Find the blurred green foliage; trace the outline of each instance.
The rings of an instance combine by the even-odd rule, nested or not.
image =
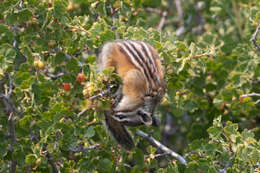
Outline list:
[[[5,94],[5,89],[9,84],[7,73],[11,75],[15,86],[11,98],[20,111],[24,108],[23,116],[14,115],[15,143],[11,145],[10,134],[10,121],[1,97],[0,104],[0,172],[8,172],[11,160],[16,160],[16,172],[51,172],[51,166],[43,149],[45,145],[57,169],[63,172],[148,172],[154,170],[161,172],[259,172],[260,156],[259,127],[260,103],[254,104],[260,97],[241,97],[241,95],[255,92],[260,94],[260,64],[259,54],[250,39],[260,21],[260,0],[227,0],[182,1],[182,21],[180,21],[174,1],[166,0],[155,1],[151,0],[88,0],[2,0],[0,8],[0,93]],[[98,76],[96,72],[96,53],[105,42],[119,38],[147,41],[157,49],[164,66],[168,90],[158,114],[164,122],[165,113],[170,114],[174,120],[177,131],[172,138],[170,147],[186,156],[188,163],[187,167],[172,159],[165,167],[160,167],[155,159],[155,149],[142,139],[135,136],[137,147],[135,151],[125,151],[108,136],[102,122],[102,110],[109,104],[107,100],[99,100],[93,104],[86,98],[91,94],[97,93],[108,87],[103,81],[116,82],[109,79],[114,76],[110,72],[104,76]],[[144,131],[160,139],[162,128],[140,127]],[[84,152],[75,152],[70,148],[87,147],[95,144],[101,144],[98,148]],[[161,32],[156,30],[161,20],[163,11],[167,11],[166,22]],[[82,83],[77,82],[77,73],[84,73],[86,80]],[[78,117],[77,113],[87,107],[92,107],[82,116]],[[65,73],[59,77],[51,78],[48,74],[58,74]],[[62,85],[67,83],[72,88],[66,91]],[[176,32],[182,27],[184,28],[183,33]],[[43,62],[42,67],[36,61]]]

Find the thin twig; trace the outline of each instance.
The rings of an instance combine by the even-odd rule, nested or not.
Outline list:
[[[254,93],[253,91],[253,93],[241,95],[242,98],[248,97],[252,97],[255,96],[260,97],[260,94],[258,93]]]
[[[178,17],[179,25],[180,27],[184,25],[183,12],[181,2],[181,0],[174,0],[176,6]]]
[[[159,9],[153,8],[145,8],[146,11],[158,14],[161,14],[163,12]]]
[[[254,97],[255,96],[256,97],[260,97],[260,94],[258,93],[254,93],[253,91],[253,93],[241,95],[241,98],[250,97]],[[260,99],[259,99],[253,104],[257,105],[256,104],[260,103]]]
[[[163,30],[161,29],[165,26],[166,18],[168,14],[168,12],[167,11],[163,11],[161,17],[161,19],[157,27],[157,28],[158,31]]]
[[[55,75],[56,74],[48,73],[47,71],[47,73],[41,70],[39,71],[47,77],[52,78],[50,79],[55,80],[59,78],[60,77],[64,76],[66,74],[62,72],[61,72]]]
[[[15,132],[14,122],[13,117],[13,112],[11,112],[8,118],[8,127],[9,131],[10,145],[11,152],[14,152],[14,145],[16,141]],[[11,160],[10,171],[11,173],[15,173],[16,171],[16,163],[17,163],[15,159],[13,159]]]
[[[91,150],[93,150],[99,147],[100,145],[101,144],[96,144],[85,148],[80,146],[76,147],[69,147],[69,149],[70,151],[75,153],[84,152]]]
[[[112,5],[108,6],[110,7],[110,9],[112,16],[112,29],[114,32],[116,39],[120,39],[120,37],[117,31],[116,30],[115,21],[116,23],[116,14],[119,9],[118,8],[114,9]]]
[[[23,117],[23,112],[22,112],[18,110],[13,102],[13,99],[12,101],[11,96],[13,92],[13,82],[11,77],[9,73],[8,75],[9,83],[9,87],[5,86],[5,94],[0,93],[0,98],[3,98],[3,102],[8,113],[12,113],[10,112],[16,113],[21,117]],[[20,104],[19,107],[21,108]],[[23,109],[21,110],[23,111]]]
[[[116,86],[113,85],[111,86],[107,89],[101,92],[96,95],[90,97],[89,99],[92,100],[97,98],[102,97],[110,93],[111,93],[112,89]]]
[[[6,97],[9,99],[13,91],[13,82],[11,77],[9,73],[8,75],[9,83],[9,91]]]
[[[73,30],[77,30],[85,32],[88,34],[91,34],[90,31],[87,30],[82,27],[78,26],[71,26]]]
[[[259,99],[253,104],[257,105],[256,104],[260,103],[260,99]]]
[[[92,104],[94,105],[91,105],[84,109],[76,115],[78,116],[76,117],[79,117],[86,113],[87,111],[91,109],[95,106],[97,105]]]
[[[185,159],[180,155],[176,153],[167,147],[162,144],[151,136],[147,134],[142,131],[140,131],[136,132],[137,135],[142,137],[149,141],[153,146],[161,150],[166,153],[167,153],[173,157],[181,162],[182,164],[187,165],[187,163]]]
[[[50,164],[52,169],[52,173],[60,173],[60,172],[57,168],[55,163],[52,158],[50,154],[46,148],[47,146],[47,144],[44,144],[43,147],[44,148],[42,148],[46,158],[47,158],[48,163]]]
[[[14,151],[14,147],[16,140],[15,133],[14,114],[16,113],[21,116],[23,116],[23,113],[18,110],[15,106],[12,99],[11,100],[11,96],[13,92],[13,81],[9,73],[8,75],[9,85],[9,86],[4,85],[5,90],[4,93],[0,93],[0,98],[2,98],[2,100],[4,107],[6,111],[6,115],[8,116],[8,137],[10,140],[10,150],[12,154]],[[15,173],[16,172],[16,168],[17,162],[14,157],[10,162],[10,171],[11,173]]]
[[[194,58],[199,58],[205,56],[212,58],[214,56],[212,54],[206,53],[202,53],[204,54],[200,54],[192,56],[189,58],[196,59]]]
[[[111,85],[109,88],[101,92],[96,95],[90,97],[89,100],[91,100],[91,101],[97,98],[102,97],[111,93],[113,88],[115,87],[115,85]],[[92,108],[94,108],[92,107],[96,105],[90,105],[90,106],[84,109],[79,113],[78,112],[77,117],[79,117],[84,114],[87,112],[85,111],[87,111]]]
[[[259,24],[255,31],[250,40],[255,46],[258,51],[260,52],[260,46],[256,43],[258,32],[259,34],[260,28],[260,24]]]

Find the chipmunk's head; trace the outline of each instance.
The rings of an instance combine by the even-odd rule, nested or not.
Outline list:
[[[131,110],[117,111],[113,116],[114,119],[120,122],[125,125],[130,126],[147,125],[147,126],[151,125],[155,126],[159,126],[160,122],[156,115],[155,116],[155,111],[160,100],[158,100],[158,98],[148,95],[143,97],[143,104]]]

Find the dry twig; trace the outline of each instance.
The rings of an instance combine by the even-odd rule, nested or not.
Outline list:
[[[183,12],[181,2],[181,0],[174,0],[176,6],[178,17],[179,25],[181,28],[184,24]]]
[[[46,147],[47,147],[47,144],[44,144],[43,147],[44,148],[42,148],[46,158],[47,158],[48,163],[50,164],[52,169],[52,173],[60,173],[60,172],[57,168],[55,163],[51,156]]]
[[[82,147],[83,146],[73,147],[69,147],[69,149],[70,151],[75,153],[84,152],[91,150],[93,150],[99,147],[100,145],[101,144],[97,144],[90,146],[86,148]]]
[[[167,11],[163,11],[161,15],[161,19],[157,27],[157,28],[158,31],[163,30],[161,29],[165,26],[166,18],[168,14],[168,12]]]
[[[241,95],[241,98],[250,97],[255,97],[253,96],[260,97],[260,94],[258,93],[254,93],[253,91],[253,93]],[[259,99],[253,104],[257,105],[256,104],[260,103],[260,99]]]
[[[260,23],[257,28],[256,29],[256,30],[252,36],[250,40],[255,46],[258,51],[260,52],[260,46],[256,43],[258,32],[259,34],[260,28]]]
[[[146,11],[158,14],[161,14],[163,12],[159,9],[153,8],[145,8]]]
[[[4,108],[5,108],[6,114],[8,117],[8,136],[10,140],[10,151],[13,152],[14,150],[14,145],[16,141],[15,132],[14,115],[15,113],[19,115],[21,116],[19,117],[23,117],[23,112],[20,112],[16,107],[12,99],[11,100],[11,96],[13,92],[13,81],[10,75],[8,73],[9,85],[10,86],[4,85],[4,94],[2,93],[0,93],[0,97],[2,100]],[[11,173],[15,173],[16,171],[16,165],[17,163],[15,159],[12,159],[10,163],[10,171]]]
[[[162,144],[158,141],[148,134],[147,134],[142,131],[139,131],[135,133],[137,134],[137,135],[142,137],[149,141],[153,146],[159,149],[165,153],[166,153],[178,160],[182,163],[182,164],[187,165],[187,163],[185,159],[180,155],[176,153],[167,147]]]

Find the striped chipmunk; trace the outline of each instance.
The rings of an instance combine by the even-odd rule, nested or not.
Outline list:
[[[122,80],[122,85],[117,89],[115,100],[110,109],[105,111],[104,110],[106,126],[118,143],[126,149],[133,149],[135,145],[132,138],[127,129],[127,126],[151,125],[155,126],[159,126],[159,121],[155,114],[156,108],[161,101],[165,93],[164,70],[160,62],[157,51],[150,45],[142,41],[122,40],[109,42],[104,45],[98,59],[98,67],[100,72],[108,67],[114,67],[115,71]]]

